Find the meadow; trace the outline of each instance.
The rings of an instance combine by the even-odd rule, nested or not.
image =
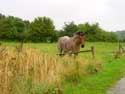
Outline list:
[[[77,58],[73,59],[75,58],[67,56],[63,57],[60,57],[56,55],[58,52],[57,48],[56,43],[25,43],[21,49],[20,47],[20,43],[8,42],[2,42],[2,44],[0,47],[0,90],[1,94],[107,94],[107,89],[113,85],[114,85],[116,81],[125,75],[125,56],[124,54],[120,54],[119,58],[114,58],[114,57],[116,53],[115,53],[118,49],[118,43],[98,42],[87,42],[84,49],[83,47],[81,50],[86,50],[90,49],[91,46],[95,46],[96,50],[96,58],[92,60],[92,56],[91,53],[80,53]],[[123,47],[125,47],[125,43],[122,43]]]

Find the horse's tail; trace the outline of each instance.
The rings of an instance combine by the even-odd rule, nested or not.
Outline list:
[[[61,55],[63,48],[62,50],[61,43],[61,36],[58,40],[57,45],[58,50]]]

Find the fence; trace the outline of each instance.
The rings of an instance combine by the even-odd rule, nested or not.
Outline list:
[[[91,52],[92,54],[92,58],[95,59],[95,55],[96,51],[94,45],[93,47],[92,45],[90,50],[79,51],[78,53],[80,53]],[[64,54],[56,54],[62,56],[62,55],[66,55]],[[71,53],[74,54],[78,54],[76,53]]]

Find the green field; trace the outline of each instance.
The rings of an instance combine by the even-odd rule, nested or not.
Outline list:
[[[107,43],[103,42],[88,42],[90,43],[87,42],[84,49],[83,47],[81,50],[86,50],[90,49],[91,46],[95,46],[97,54],[96,55],[98,58],[99,59],[107,56],[111,54],[109,53],[115,52],[118,48],[118,43],[109,43],[105,42]],[[24,46],[26,47],[30,47],[34,48],[39,49],[43,52],[46,53],[53,55],[56,55],[54,54],[58,53],[57,44],[55,43],[50,44],[52,43],[25,43]],[[5,43],[4,41],[4,45],[11,46],[16,46],[20,44],[15,42],[13,42],[9,43],[11,42],[7,42]],[[88,53],[83,53],[81,54],[80,55],[80,56],[84,56],[88,58],[89,58]],[[125,43],[122,43],[123,47],[125,46]]]
[[[114,56],[115,53],[112,52],[116,52],[118,48],[118,43],[114,43],[96,42],[87,42],[84,49],[83,47],[81,50],[86,50],[90,49],[91,46],[95,46],[96,50],[96,57],[93,61],[91,54],[92,53],[80,53],[77,58],[81,60],[80,62],[86,62],[86,61],[90,63],[90,62],[93,63],[97,62],[101,63],[101,68],[99,71],[95,72],[93,68],[93,66],[88,67],[90,72],[87,72],[90,74],[86,75],[79,75],[75,78],[73,79],[71,78],[75,76],[73,74],[70,79],[72,80],[66,79],[65,79],[58,84],[58,89],[62,89],[60,90],[60,94],[106,94],[106,92],[108,89],[110,87],[115,84],[115,82],[121,78],[125,73],[125,56],[124,54],[120,55],[120,58],[115,59]],[[51,43],[53,44],[47,43],[25,43],[23,47],[26,48],[31,48],[38,49],[40,53],[44,53],[52,57],[59,58],[61,58],[55,55],[58,53],[56,43]],[[33,91],[36,93],[32,93],[32,90],[31,90],[23,92],[21,90],[17,90],[13,91],[13,94],[52,94],[59,94],[55,91],[55,86],[51,85],[46,87],[45,84],[46,83],[40,83],[36,85],[35,90],[33,88]],[[9,42],[2,42],[3,46],[12,47],[19,45],[19,43]],[[22,86],[27,86],[23,88],[26,88],[29,86],[23,84]],[[125,47],[125,43],[122,43],[122,46]],[[76,74],[75,74],[76,77],[78,75]],[[30,82],[29,84],[31,84]],[[7,92],[6,94],[8,94]],[[15,81],[16,83],[16,80]],[[45,89],[46,88],[48,89]]]

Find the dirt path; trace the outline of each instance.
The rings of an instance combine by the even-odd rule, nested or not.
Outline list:
[[[108,90],[108,94],[125,94],[125,78],[122,78],[121,80],[117,82],[115,86]]]

